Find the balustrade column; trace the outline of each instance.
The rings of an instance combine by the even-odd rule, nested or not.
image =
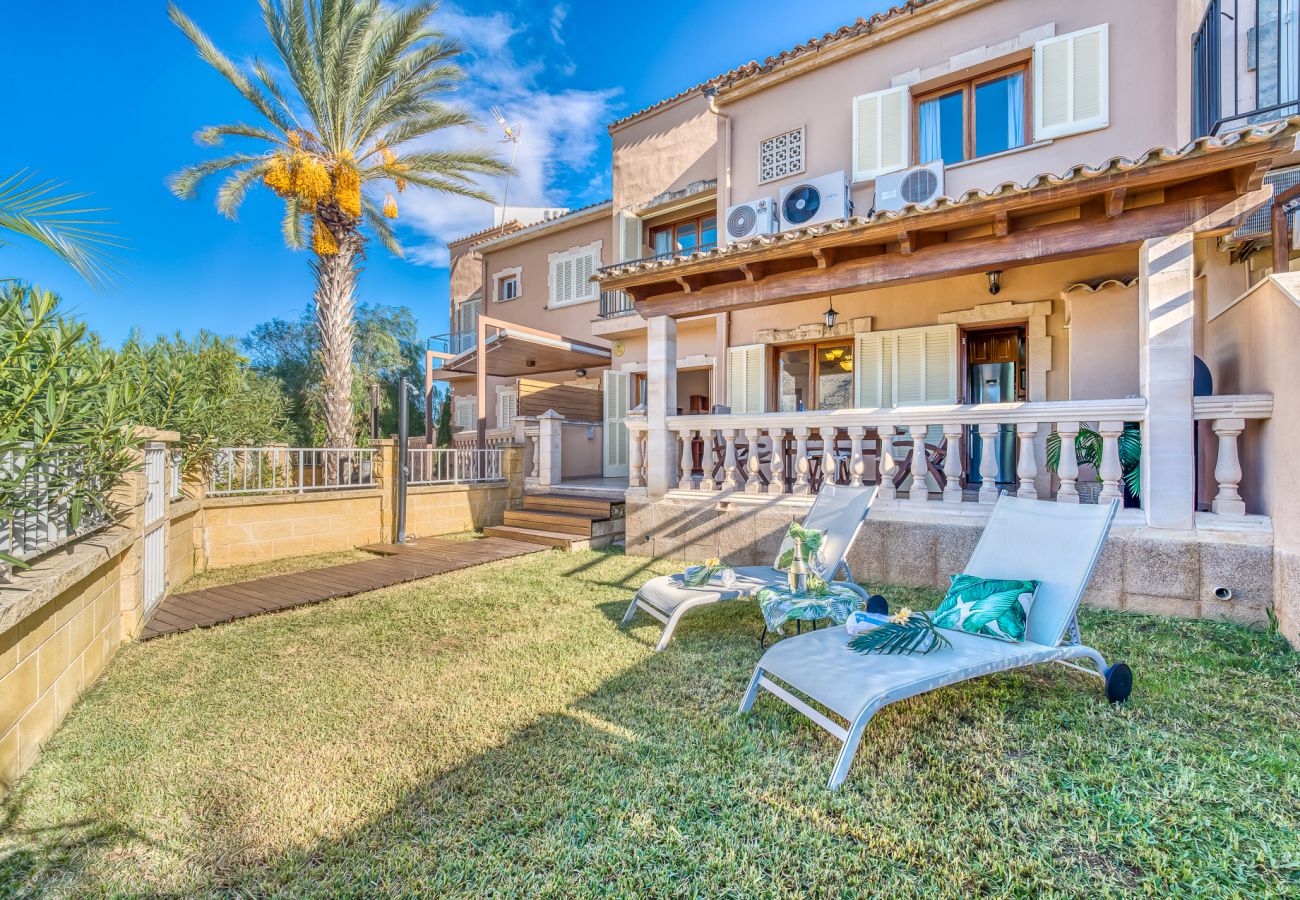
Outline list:
[[[638,428],[629,430],[629,488],[638,488],[645,487],[646,483],[643,474],[642,430]]]
[[[1238,438],[1245,428],[1245,419],[1233,419],[1217,419],[1212,421],[1212,427],[1218,439],[1218,453],[1214,472],[1218,487],[1218,493],[1212,504],[1212,511],[1218,515],[1245,516],[1245,505],[1237,490],[1243,474],[1240,463]]]
[[[1098,469],[1098,474],[1103,485],[1099,497],[1099,503],[1107,504],[1122,497],[1120,482],[1122,475],[1122,468],[1119,451],[1119,438],[1124,429],[1124,423],[1120,421],[1101,421],[1098,430],[1102,438],[1102,453]]]
[[[810,429],[806,427],[795,427],[793,431],[796,441],[796,454],[794,463],[795,471],[795,479],[792,493],[797,494],[808,494],[810,490],[809,473],[809,464],[807,448],[807,441],[810,434]]]
[[[724,490],[734,490],[737,485],[738,470],[735,443],[737,430],[732,428],[723,429],[725,448],[722,483],[720,487]]]
[[[770,479],[767,489],[768,494],[783,494],[787,492],[784,452],[785,428],[775,428],[769,430],[769,435],[772,445],[770,468]]]
[[[746,464],[745,491],[749,493],[759,493],[763,491],[760,475],[761,467],[759,448],[761,429],[755,428],[748,428],[744,431],[748,447]]]
[[[987,424],[979,425],[978,430],[981,443],[981,456],[979,470],[981,485],[979,493],[979,503],[994,503],[998,498],[997,476],[999,472],[998,445],[1000,427],[997,423]]]
[[[700,435],[703,449],[702,454],[702,476],[699,489],[706,492],[715,492],[718,488],[714,477],[715,465],[715,453],[713,439],[714,430],[707,428],[701,428]]]
[[[1016,473],[1019,481],[1018,497],[1028,499],[1038,499],[1036,480],[1038,473],[1038,467],[1035,452],[1035,444],[1039,431],[1039,423],[1022,423],[1017,423],[1016,430],[1019,448]]]
[[[836,452],[836,443],[838,428],[833,426],[822,426],[818,430],[823,445],[822,464],[822,486],[828,484],[834,485],[840,483],[839,468],[839,458]]]
[[[865,427],[859,426],[852,426],[847,429],[851,442],[851,455],[849,467],[850,475],[850,487],[862,487],[864,483],[864,478],[866,463],[863,451],[863,442],[866,431]]]
[[[923,502],[928,500],[929,493],[927,481],[928,477],[928,467],[927,450],[925,442],[929,427],[925,425],[914,425],[909,428],[912,441],[912,457],[911,468],[912,482],[909,493],[910,499]]]
[[[540,439],[538,433],[534,433],[528,436],[531,447],[531,477],[538,478],[540,469]]]
[[[1078,469],[1076,441],[1080,426],[1079,422],[1057,422],[1057,431],[1060,437],[1060,451],[1057,472],[1060,483],[1057,494],[1057,502],[1074,503],[1080,502],[1077,486]]]
[[[963,490],[962,486],[963,464],[961,450],[962,426],[958,424],[945,424],[943,428],[946,446],[944,465],[945,484],[943,490],[943,502],[958,503],[963,502]]]
[[[894,479],[898,466],[893,454],[894,448],[895,431],[896,425],[881,425],[878,430],[881,445],[878,477],[879,481],[877,495],[877,499],[886,500],[896,500],[897,493]]]
[[[682,445],[680,461],[681,469],[681,475],[678,486],[680,490],[694,490],[694,485],[692,473],[693,467],[693,460],[692,451],[694,430],[687,428],[679,430],[679,435]]]

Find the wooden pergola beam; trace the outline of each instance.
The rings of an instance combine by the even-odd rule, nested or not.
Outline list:
[[[1239,198],[1235,193],[1225,192],[1207,196],[1195,197],[1134,209],[1117,218],[1094,214],[1050,224],[1014,230],[1005,237],[991,235],[921,247],[910,253],[888,252],[841,262],[831,268],[809,268],[769,275],[759,281],[738,281],[697,291],[649,295],[635,303],[642,316],[667,315],[675,317],[737,310],[882,287],[932,280],[1080,257],[1137,246],[1143,241],[1182,231]],[[1210,233],[1221,233],[1232,225],[1218,223]]]

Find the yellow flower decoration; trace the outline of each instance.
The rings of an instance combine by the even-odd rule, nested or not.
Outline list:
[[[384,216],[391,219],[397,218],[398,214],[398,208],[394,197],[390,193],[385,195],[382,211]]]
[[[715,568],[721,565],[721,560],[715,557],[714,558],[710,558],[705,562],[705,566],[711,568]]]
[[[913,610],[907,607],[903,607],[894,615],[889,618],[890,622],[901,625],[906,625],[913,614]]]
[[[314,221],[312,241],[313,249],[317,254],[323,256],[334,255],[339,252],[339,246],[332,232],[324,223],[318,219]]]

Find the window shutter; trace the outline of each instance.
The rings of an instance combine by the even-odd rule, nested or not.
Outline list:
[[[766,382],[764,369],[765,345],[756,344],[729,348],[728,353],[727,394],[728,404],[733,414],[753,414],[766,412],[765,388]]]
[[[1034,49],[1034,72],[1035,140],[1066,136],[1108,126],[1108,24],[1098,26],[1037,42]]]
[[[863,408],[955,403],[957,398],[957,344],[958,330],[955,324],[859,334],[855,339],[855,372],[857,391],[856,406]]]
[[[855,406],[859,408],[872,408],[892,406],[892,352],[893,336],[885,333],[859,333],[855,338],[854,359],[856,390]]]
[[[924,331],[925,344],[924,355],[925,375],[924,402],[928,404],[940,404],[957,403],[957,354],[958,330],[956,324],[929,328]]]
[[[590,280],[594,273],[596,267],[594,253],[588,251],[578,256],[573,260],[575,281],[574,290],[574,299],[593,299],[593,292],[599,286]]]
[[[516,390],[505,390],[498,393],[497,400],[497,427],[503,429],[511,427],[517,415],[518,395]]]
[[[476,427],[476,398],[472,396],[455,398],[455,423],[457,431],[467,431]]]
[[[864,181],[906,167],[910,158],[910,90],[905,86],[860,96],[853,99],[853,181]]]
[[[925,335],[920,329],[908,329],[898,333],[896,337],[896,366],[897,380],[895,392],[895,406],[914,406],[925,402]]]
[[[619,212],[619,261],[622,262],[642,258],[644,254],[643,249],[642,220],[638,217],[624,211]]]
[[[629,433],[625,424],[630,398],[630,373],[607,370],[604,374],[604,426],[603,430],[604,446],[603,472],[606,477],[617,477],[627,475],[629,464]]]

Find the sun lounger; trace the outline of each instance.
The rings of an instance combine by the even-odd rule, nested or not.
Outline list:
[[[725,601],[748,598],[765,585],[786,580],[786,573],[772,565],[735,568],[737,579],[732,589],[726,590],[715,584],[694,588],[686,586],[679,575],[657,577],[646,583],[635,595],[622,620],[624,625],[630,622],[638,608],[664,623],[665,629],[656,648],[657,653],[666,647],[682,616],[693,609]],[[858,533],[875,497],[876,487],[854,487],[826,484],[818,494],[803,523],[806,528],[824,531],[826,535],[820,552],[812,567],[816,575],[831,582],[844,565],[844,558]],[[849,579],[848,585],[866,599],[867,594]],[[776,559],[793,544],[787,536]]]
[[[1118,504],[1073,505],[1003,496],[998,502],[964,572],[984,578],[1039,580],[1040,584],[1028,618],[1025,642],[1013,643],[947,629],[943,632],[953,645],[926,655],[863,655],[848,648],[849,635],[843,627],[812,632],[777,642],[761,657],[740,707],[741,713],[750,710],[761,688],[785,701],[843,743],[827,786],[834,790],[845,780],[868,720],[885,705],[975,677],[1048,662],[1060,662],[1104,680],[1111,701],[1124,701],[1131,691],[1132,673],[1123,662],[1110,666],[1099,652],[1080,643],[1075,613],[1105,541]],[[847,728],[808,702],[813,701],[848,722]],[[1091,661],[1096,670],[1067,662],[1076,659]]]

